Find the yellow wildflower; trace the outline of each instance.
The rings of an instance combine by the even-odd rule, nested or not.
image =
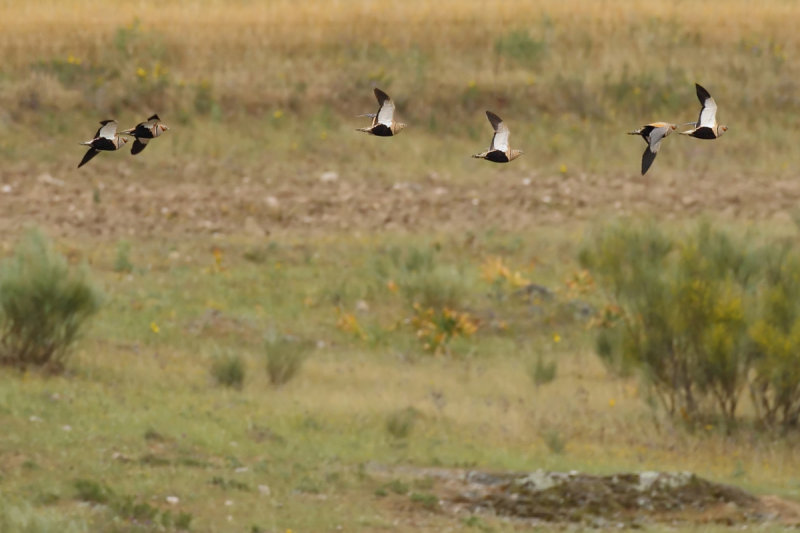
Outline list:
[[[158,334],[160,331],[160,329],[158,325],[153,321],[150,324],[150,328],[153,333]]]

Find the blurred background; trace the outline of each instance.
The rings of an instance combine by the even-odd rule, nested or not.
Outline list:
[[[102,5],[84,0],[5,0],[0,12],[0,363],[0,531],[515,531],[525,523],[456,507],[446,484],[468,470],[580,470],[593,474],[649,470],[682,470],[790,502],[800,497],[796,430],[800,413],[800,286],[797,282],[797,164],[800,3],[783,0],[709,2],[410,0],[139,1]],[[695,122],[700,111],[695,82],[712,93],[728,133],[713,142],[670,135],[646,177],[639,174],[643,141],[625,134],[649,122]],[[156,112],[171,129],[135,157],[126,150],[105,153],[75,169],[100,121],[113,118],[129,129]],[[492,140],[486,109],[503,117],[524,156],[505,166],[471,159]],[[386,91],[397,104],[396,118],[410,125],[398,137],[378,138],[356,132],[377,109],[373,87]],[[686,517],[686,529],[707,519]]]

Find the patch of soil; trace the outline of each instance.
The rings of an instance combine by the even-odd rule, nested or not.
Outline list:
[[[320,232],[399,230],[480,230],[488,225],[500,230],[523,230],[536,225],[585,220],[607,213],[644,213],[671,218],[707,212],[751,220],[775,218],[791,225],[791,213],[800,200],[800,181],[750,176],[704,176],[702,180],[684,176],[645,178],[627,176],[507,174],[487,182],[465,183],[455,179],[434,178],[388,183],[345,174],[331,179],[328,172],[286,179],[228,171],[208,160],[206,164],[160,169],[156,174],[134,172],[130,164],[121,163],[114,177],[21,166],[0,169],[0,232],[10,234],[23,225],[35,224],[58,236],[163,237],[190,235],[247,235],[258,237],[285,231]]]
[[[636,527],[654,523],[715,523],[729,525],[752,523],[773,523],[788,526],[800,526],[800,504],[774,496],[757,497],[738,488],[709,481],[687,472],[670,473],[658,472],[626,473],[602,476],[573,472],[548,472],[541,470],[525,473],[494,473],[453,469],[418,469],[411,467],[373,467],[372,472],[380,476],[395,476],[428,480],[434,493],[440,498],[440,508],[449,513],[487,513],[533,523],[560,523],[602,528],[609,527]]]

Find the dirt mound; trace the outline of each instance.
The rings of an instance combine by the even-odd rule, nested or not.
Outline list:
[[[728,525],[755,523],[769,523],[791,526],[800,526],[800,505],[776,496],[758,497],[738,488],[709,481],[688,472],[669,473],[652,471],[601,476],[575,472],[550,472],[539,470],[532,472],[493,473],[450,469],[417,469],[412,467],[376,468],[372,471],[381,476],[388,475],[429,480],[433,486],[432,490],[440,499],[440,509],[455,514],[493,514],[531,523],[559,523],[601,528],[612,527],[637,527],[655,523],[684,524],[714,523]]]
[[[466,503],[478,508],[490,510],[500,515],[551,522],[571,522],[600,527],[615,525],[629,526],[650,521],[672,520],[691,515],[700,515],[721,506],[725,507],[723,522],[732,523],[761,519],[757,498],[737,488],[710,482],[687,472],[677,473],[650,472],[597,476],[573,472],[567,473],[538,471],[526,474],[488,475],[480,472],[470,472],[464,477],[469,489],[456,497],[459,503]]]

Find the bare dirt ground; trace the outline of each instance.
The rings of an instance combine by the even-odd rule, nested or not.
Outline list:
[[[21,226],[40,225],[56,236],[89,237],[162,237],[211,234],[264,236],[297,230],[305,232],[378,231],[475,231],[489,228],[518,231],[534,226],[588,220],[612,214],[647,214],[674,220],[702,213],[746,220],[775,220],[789,224],[800,197],[800,180],[780,180],[752,176],[680,177],[650,176],[646,178],[581,175],[538,176],[511,173],[486,183],[466,183],[434,177],[389,183],[325,172],[289,179],[237,172],[222,185],[202,179],[207,168],[192,164],[179,168],[164,169],[157,177],[136,173],[124,165],[114,176],[24,168],[0,170],[0,232],[13,235]]]

